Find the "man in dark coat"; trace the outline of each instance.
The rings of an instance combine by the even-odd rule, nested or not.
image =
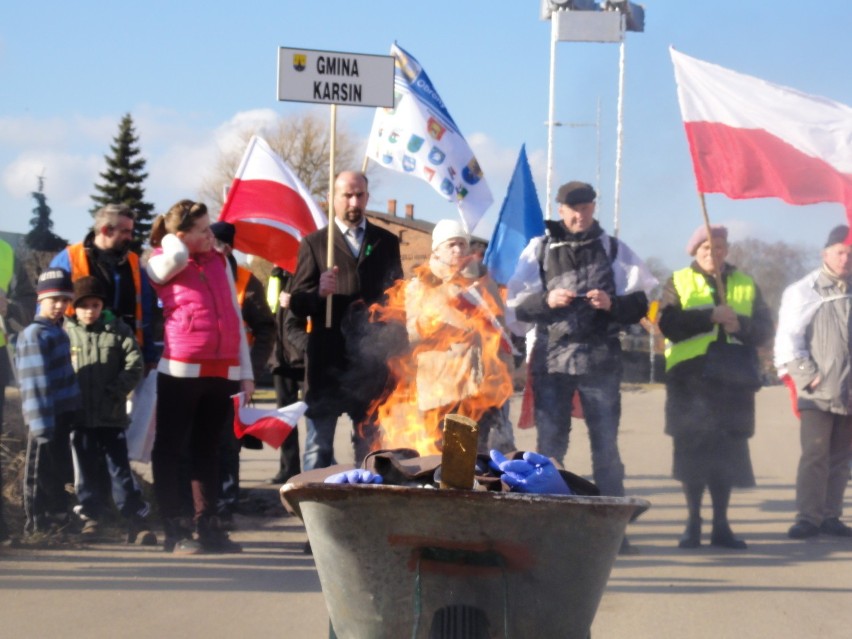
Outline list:
[[[306,319],[296,317],[290,310],[291,289],[293,278],[292,274],[276,266],[272,269],[267,288],[267,302],[275,317],[276,335],[275,345],[270,360],[270,366],[276,398],[276,404],[280,408],[297,402],[304,391],[305,365],[305,356],[308,338],[308,324]],[[298,429],[293,429],[281,446],[279,470],[268,482],[272,484],[282,484],[301,472],[301,467]]]
[[[327,269],[328,226],[305,237],[301,242],[291,296],[291,309],[297,317],[313,319],[306,354],[307,437],[304,458],[304,470],[329,466],[335,463],[333,448],[334,433],[338,417],[346,412],[352,420],[356,463],[360,462],[370,449],[372,427],[365,423],[368,409],[384,388],[387,372],[375,342],[376,329],[368,324],[367,307],[382,300],[385,291],[394,281],[403,277],[398,238],[390,232],[368,222],[364,215],[369,197],[367,179],[362,173],[343,171],[335,178],[333,192],[334,232],[333,269]],[[326,309],[329,299],[332,305],[331,327],[326,327]],[[369,342],[369,348],[360,347]]]

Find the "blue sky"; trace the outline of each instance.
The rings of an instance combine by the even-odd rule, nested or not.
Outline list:
[[[521,145],[525,143],[544,208],[550,24],[539,20],[539,0],[499,2],[448,0],[412,3],[389,0],[305,2],[263,0],[238,3],[152,0],[143,4],[12,0],[0,19],[0,230],[26,232],[34,203],[30,196],[42,171],[57,233],[70,240],[79,239],[89,223],[90,196],[122,114],[129,112],[135,120],[143,155],[148,161],[147,198],[162,212],[181,197],[195,197],[218,152],[244,124],[313,109],[326,118],[328,107],[276,102],[276,67],[278,46],[385,54],[394,40],[420,60],[476,154],[496,200],[475,234],[489,237]],[[646,32],[627,35],[621,237],[645,258],[656,257],[674,269],[688,260],[682,248],[701,217],[678,104],[668,45],[687,54],[803,91],[852,105],[849,65],[852,49],[848,35],[852,5],[842,0],[825,0],[820,3],[647,0]],[[595,127],[561,128],[556,130],[555,184],[578,178],[594,182],[601,166],[599,218],[605,229],[612,229],[618,45],[561,43],[557,47],[556,120],[571,123],[593,123],[601,104],[601,153],[598,159]],[[845,220],[840,204],[794,207],[777,200],[730,201],[719,194],[707,196],[711,221],[728,224],[734,240],[750,237],[820,247],[829,229]],[[455,207],[416,179],[377,168],[373,177],[371,208],[384,211],[388,198],[414,203],[416,217],[433,220],[456,215]],[[373,109],[347,107],[339,109],[338,120],[366,145]]]

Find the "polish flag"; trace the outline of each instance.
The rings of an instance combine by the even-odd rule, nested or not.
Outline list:
[[[261,137],[253,136],[249,142],[220,214],[219,220],[231,223],[236,227],[235,248],[247,254],[260,256],[292,273],[295,269],[299,243],[302,237],[327,224],[327,218],[296,174],[269,146]]]
[[[845,206],[848,219],[852,218],[852,107],[824,98],[813,96],[687,56],[671,48],[680,106],[692,157],[699,193],[722,193],[733,199],[777,197],[791,204],[801,205],[822,202],[838,202]]]
[[[234,433],[238,439],[246,435],[251,435],[277,449],[297,425],[298,421],[307,409],[307,404],[303,402],[298,402],[282,408],[266,410],[245,406],[245,394],[241,392],[232,396],[234,407]]]

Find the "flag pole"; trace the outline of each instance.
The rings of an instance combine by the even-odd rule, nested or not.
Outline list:
[[[549,80],[549,91],[547,131],[547,157],[546,180],[546,196],[545,219],[552,219],[553,209],[551,196],[553,189],[554,137],[555,100],[556,46],[558,39],[558,22],[561,11],[556,11],[551,18],[550,67]]]
[[[365,156],[362,163],[361,172],[362,174],[366,174],[367,167],[369,160],[369,158],[365,152]]]
[[[724,264],[717,263],[713,244],[714,244],[704,193],[699,191],[699,198],[708,239],[710,246],[711,254],[714,264],[714,276],[722,305],[726,302],[726,294],[723,277],[721,271]]]
[[[623,151],[624,129],[623,123],[624,117],[624,93],[625,71],[625,44],[623,40],[620,44],[619,79],[617,113],[617,138],[615,172],[614,205],[614,219],[613,236],[618,238],[620,229],[621,179],[623,160]],[[624,23],[625,18],[622,14],[622,26]]]
[[[336,119],[337,115],[336,108],[337,104],[330,104],[330,129],[329,133],[330,139],[329,180],[328,205],[328,216],[329,222],[327,226],[328,230],[327,239],[327,267],[329,271],[334,268],[334,229],[336,225],[334,221],[334,210],[333,206],[334,192],[335,168],[336,142]],[[326,315],[325,328],[331,328],[332,322],[332,305],[333,295],[329,295],[326,300]]]

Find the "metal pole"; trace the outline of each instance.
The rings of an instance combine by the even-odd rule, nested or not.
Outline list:
[[[334,268],[334,231],[335,227],[333,202],[334,196],[335,163],[336,147],[336,104],[331,104],[330,109],[330,132],[329,130],[330,144],[329,175],[328,210],[327,259],[327,267],[329,271]],[[329,295],[326,300],[326,320],[325,327],[330,328],[332,324],[332,305],[333,295]]]
[[[655,383],[655,372],[654,368],[655,362],[655,326],[653,322],[649,331],[649,348],[650,354],[649,379],[649,383]]]
[[[558,35],[558,22],[561,11],[555,10],[551,17],[550,75],[549,80],[548,134],[547,145],[548,143],[546,178],[546,208],[545,219],[553,219],[553,199],[552,195],[553,189],[554,141],[555,95],[555,79],[556,47]]]
[[[615,182],[614,195],[614,217],[613,236],[618,237],[620,229],[620,199],[623,146],[623,124],[624,102],[625,55],[625,44],[623,40],[620,44],[619,79],[617,116],[617,137],[616,160]],[[624,16],[622,16],[622,30],[624,27]]]
[[[602,172],[601,165],[601,99],[598,95],[596,109],[596,119],[595,123],[596,131],[596,178],[595,185],[600,193],[600,188]],[[600,203],[600,196],[597,198]]]

